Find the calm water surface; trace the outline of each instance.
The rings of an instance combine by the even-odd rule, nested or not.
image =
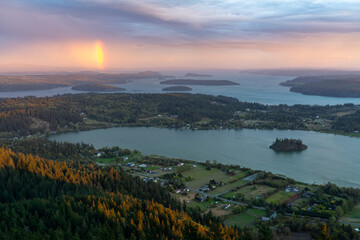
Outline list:
[[[147,155],[154,154],[177,158],[189,159],[198,161],[215,160],[224,164],[238,164],[245,167],[264,170],[285,175],[306,183],[322,183],[331,182],[343,186],[351,186],[360,188],[360,138],[347,137],[343,136],[304,131],[278,130],[203,130],[199,131],[162,129],[158,128],[144,128],[140,127],[132,128],[122,127],[118,128],[103,129],[54,135],[50,136],[50,140],[65,141],[74,143],[81,142],[93,144],[97,149],[106,146],[119,146],[123,148],[138,149]],[[309,148],[305,151],[294,153],[276,153],[267,147],[277,138],[300,138]]]
[[[193,90],[189,93],[199,93],[215,95],[222,95],[236,98],[242,101],[254,102],[273,105],[280,104],[286,104],[290,105],[299,104],[335,105],[338,104],[351,103],[360,104],[360,98],[338,98],[332,97],[310,96],[304,95],[297,93],[290,92],[288,87],[279,86],[279,83],[288,80],[292,79],[295,77],[273,76],[246,74],[241,74],[236,71],[215,71],[210,73],[214,76],[210,78],[190,77],[192,79],[199,79],[230,80],[238,83],[241,85],[233,86],[190,86]],[[148,79],[134,80],[126,84],[118,84],[114,85],[126,89],[126,92],[131,93],[165,93],[160,89],[170,86],[158,84],[163,80],[155,79]],[[14,97],[35,96],[39,97],[70,93],[75,94],[84,92],[71,90],[71,87],[66,87],[49,90],[16,92],[0,92],[0,97]],[[184,72],[169,72],[165,75],[173,75],[177,78],[184,78]]]

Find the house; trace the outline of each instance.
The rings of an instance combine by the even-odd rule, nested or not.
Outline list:
[[[128,157],[126,156],[124,156],[122,157],[124,161],[128,160]]]
[[[228,208],[232,205],[228,203],[228,205],[227,203],[224,207],[224,210],[228,209]]]
[[[300,190],[296,187],[294,187],[289,185],[289,186],[285,188],[285,192],[297,192]]]
[[[185,163],[179,163],[176,165],[181,166],[185,165],[183,164]]]
[[[144,168],[148,166],[146,164],[142,164],[138,166],[141,168]]]
[[[182,190],[178,189],[175,191],[177,194],[181,192],[181,191]]]
[[[192,165],[192,167],[196,168],[198,166],[196,165]]]

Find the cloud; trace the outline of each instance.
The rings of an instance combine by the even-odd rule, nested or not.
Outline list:
[[[170,44],[186,44],[190,42],[237,40],[248,40],[254,38],[273,39],[291,37],[293,33],[314,34],[323,32],[332,33],[347,33],[360,32],[360,3],[352,1],[293,0],[271,0],[257,1],[251,0],[237,1],[233,0],[193,1],[176,1],[142,0],[137,1],[127,0],[65,0],[47,1],[41,0],[15,1],[5,0],[0,5],[0,32],[3,37],[17,40],[26,39],[27,41],[44,39],[101,38],[117,40],[132,41],[141,44],[147,43]]]
[[[194,53],[193,49],[214,49],[217,55],[222,50],[237,49],[241,52],[234,51],[234,56],[244,51],[251,50],[266,53],[296,48],[301,53],[300,47],[310,49],[324,45],[339,50],[344,45],[359,49],[360,37],[360,2],[352,0],[196,0],[91,0],[0,0],[0,49],[3,53],[14,51],[21,46],[30,50],[28,54],[30,61],[32,56],[31,46],[49,45],[53,49],[60,44],[66,45],[72,42],[91,42],[100,39],[115,48],[125,46],[139,54],[149,50],[149,60],[157,51],[165,54],[170,49],[174,52],[180,51]],[[132,56],[129,51],[126,56]],[[46,51],[45,47],[40,51]]]

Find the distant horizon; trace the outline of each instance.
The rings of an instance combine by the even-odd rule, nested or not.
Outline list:
[[[325,70],[336,71],[334,70],[349,71],[360,71],[360,68],[332,67],[270,67],[238,68],[198,68],[194,67],[180,68],[171,67],[157,68],[142,67],[124,68],[108,68],[104,69],[90,68],[75,67],[55,66],[47,66],[28,64],[17,64],[9,64],[10,68],[6,65],[0,65],[0,74],[7,73],[45,72],[70,72],[68,73],[77,72],[96,72],[100,73],[121,72],[131,71],[132,72],[141,72],[150,71],[159,72],[176,71],[187,72],[206,73],[206,71],[247,71],[270,70],[310,70],[314,71]]]

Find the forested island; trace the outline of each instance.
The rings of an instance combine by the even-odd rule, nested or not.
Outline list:
[[[185,86],[170,86],[172,87],[167,87],[162,89],[162,91],[189,91],[193,90],[189,87]]]
[[[277,138],[269,147],[269,148],[274,150],[275,151],[282,152],[301,151],[306,150],[307,148],[307,146],[303,144],[301,140],[299,139],[287,139],[289,138],[279,139]]]
[[[188,77],[212,77],[212,75],[208,74],[204,74],[190,73],[186,73],[185,76]]]
[[[77,85],[72,87],[72,90],[81,91],[101,92],[112,92],[123,91],[127,90],[125,88],[121,88],[114,86],[103,84],[80,84],[82,85]]]
[[[202,80],[184,79],[171,79],[173,80],[169,80],[161,81],[160,84],[177,85],[193,85],[212,86],[223,86],[236,85],[240,85],[240,84],[227,80]]]
[[[360,75],[348,74],[350,75],[332,75],[318,76],[298,77],[292,80],[280,83],[280,85],[290,87],[290,91],[295,92],[301,93],[307,95],[329,96],[332,97],[360,97]]]

